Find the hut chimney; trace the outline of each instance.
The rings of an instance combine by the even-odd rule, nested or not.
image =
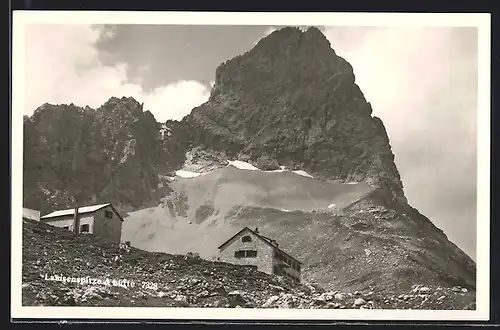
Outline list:
[[[257,233],[258,235],[259,231],[257,226],[255,229],[255,233]]]
[[[80,222],[78,210],[78,205],[77,203],[74,209],[73,227],[73,231],[77,234],[79,234],[79,230]]]

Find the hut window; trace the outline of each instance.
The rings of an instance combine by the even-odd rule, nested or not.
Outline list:
[[[241,250],[239,251],[235,251],[234,257],[235,256],[236,258],[240,258],[245,256],[245,251]]]
[[[253,258],[257,256],[257,251],[253,250],[238,250],[237,252],[236,250],[234,256],[237,258]]]
[[[111,219],[112,219],[113,215],[113,212],[108,210],[105,210],[105,217]]]
[[[82,233],[88,233],[89,231],[89,224],[83,224],[82,226],[81,224],[80,231]]]
[[[252,240],[250,236],[247,235],[242,237],[242,242],[246,243],[247,242],[251,242]]]
[[[255,250],[247,250],[246,253],[246,257],[256,257],[257,255],[257,251]]]

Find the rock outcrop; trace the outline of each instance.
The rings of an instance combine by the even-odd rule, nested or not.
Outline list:
[[[24,205],[44,212],[63,207],[72,207],[75,199],[81,204],[109,201],[119,206],[140,207],[150,201],[155,200],[158,193],[164,193],[160,175],[168,173],[176,166],[183,163],[185,151],[179,141],[185,135],[183,127],[177,122],[157,123],[150,111],[143,111],[143,106],[134,99],[124,97],[120,99],[112,97],[98,109],[84,108],[73,105],[55,105],[45,104],[38,108],[31,117],[24,116]]]

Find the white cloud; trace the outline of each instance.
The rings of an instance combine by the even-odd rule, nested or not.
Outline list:
[[[277,28],[273,27],[268,28],[264,33],[264,36],[262,37],[264,37],[268,35],[277,30]]]
[[[82,106],[98,107],[111,97],[131,96],[145,104],[145,109],[150,110],[158,121],[164,121],[168,119],[180,119],[194,107],[208,100],[209,92],[206,86],[196,81],[181,81],[165,86],[161,86],[150,92],[145,92],[140,84],[128,81],[125,64],[120,64],[113,66],[105,66],[100,62],[95,44],[100,35],[99,31],[86,25],[50,25],[44,24],[27,26],[25,44],[25,114],[30,115],[37,107],[46,102],[51,103],[72,103]],[[105,37],[109,38],[113,33],[108,31]],[[144,71],[149,68],[144,66]]]
[[[180,120],[195,107],[208,100],[210,90],[206,86],[196,81],[180,81],[175,83],[153,89],[155,90],[151,93],[143,96],[145,107],[151,110],[155,116],[156,120],[162,122],[168,119],[173,119]]]
[[[437,113],[435,107],[429,107],[430,98],[435,97],[436,91],[451,90],[454,78],[472,65],[469,60],[451,53],[454,49],[452,34],[457,32],[447,28],[367,28],[363,36],[358,29],[352,31],[355,38],[349,38],[350,31],[342,34],[335,28],[327,27],[324,31],[337,55],[344,57],[353,67],[356,77],[356,82],[360,87],[368,101],[372,104],[374,115],[381,117],[395,139],[409,135],[409,131],[428,130],[431,116],[440,121],[453,115],[453,111],[446,111],[453,99],[450,95],[443,95],[435,98],[446,100],[441,105],[442,110]],[[475,117],[475,103],[472,99],[472,109],[462,109],[458,118],[467,120],[471,115]],[[475,125],[466,127],[475,134]],[[468,96],[461,94],[461,99]],[[467,92],[475,92],[469,88]]]
[[[257,44],[261,39],[266,37],[272,33],[273,32],[277,30],[277,28],[273,27],[269,27],[264,33],[261,37],[254,42],[254,46],[257,45]]]
[[[477,42],[473,32],[451,28],[345,28],[327,27],[323,30],[337,54],[345,58],[353,67],[357,83],[367,99],[372,105],[374,115],[382,119],[387,129],[397,164],[409,201],[447,233],[453,240],[474,258],[475,252],[475,222],[472,216],[475,212],[476,170],[477,56],[474,49]]]

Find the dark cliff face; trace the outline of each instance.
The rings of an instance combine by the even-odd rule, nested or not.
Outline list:
[[[177,146],[177,141],[161,131],[162,125],[158,124],[151,113],[143,110],[142,105],[132,98],[117,98],[113,97],[98,109],[82,108],[72,105],[54,105],[46,104],[38,108],[31,117],[24,117],[24,205],[44,212],[63,207],[72,206],[75,198],[82,204],[109,200],[117,205],[139,207],[152,198],[159,182],[159,174],[171,170],[168,163],[176,165],[176,159],[182,164],[184,151]],[[181,139],[183,134],[176,134],[177,139]],[[174,132],[180,132],[174,127]]]
[[[222,64],[217,68],[215,83],[209,101],[196,108],[183,120],[193,133],[193,144],[216,150],[225,150],[230,156],[236,156],[257,164],[263,157],[267,159],[267,164],[283,165],[293,169],[302,169],[320,178],[344,181],[362,181],[379,186],[390,202],[406,204],[401,180],[394,162],[394,158],[383,123],[379,118],[371,116],[372,109],[357,86],[351,65],[332,50],[328,41],[317,28],[309,28],[305,33],[296,28],[285,28],[271,34],[259,42],[253,49]]]

